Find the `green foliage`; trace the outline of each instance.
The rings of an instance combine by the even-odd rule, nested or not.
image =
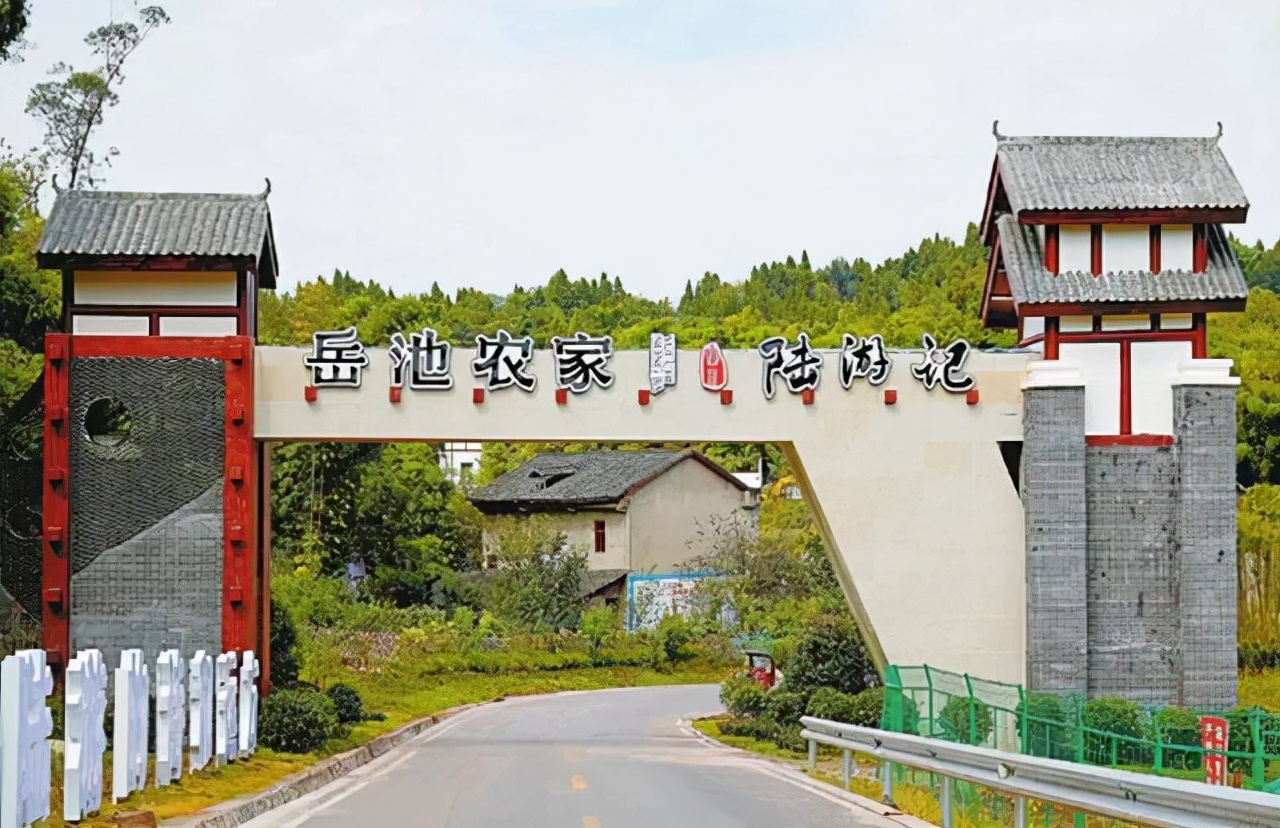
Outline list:
[[[1069,761],[1075,759],[1075,747],[1073,741],[1074,724],[1064,709],[1062,700],[1055,694],[1027,692],[1019,714],[1024,720],[1019,724],[1027,732],[1027,751],[1032,755]]]
[[[868,676],[875,676],[875,668],[862,643],[850,619],[846,617],[824,617],[817,621],[810,632],[798,640],[789,661],[786,677],[787,688],[802,692],[814,690],[819,687],[832,687],[847,693],[858,693],[866,689]]]
[[[618,611],[610,606],[600,605],[589,608],[583,612],[580,621],[580,631],[594,650],[598,650],[620,630],[620,621]]]
[[[551,523],[539,517],[502,518],[494,522],[494,545],[488,552],[492,564],[484,583],[484,602],[498,617],[535,630],[577,629],[583,602],[578,590],[586,567],[586,552],[566,548],[565,537]]]
[[[1240,670],[1251,673],[1256,673],[1280,669],[1280,647],[1248,643],[1242,643],[1238,648],[1238,666]]]
[[[990,735],[994,725],[993,713],[989,706],[979,699],[957,696],[947,701],[938,717],[942,730],[948,737],[964,744],[983,745]]]
[[[673,664],[680,658],[682,649],[690,640],[692,636],[690,626],[682,616],[674,613],[670,613],[662,617],[653,632],[653,637],[658,650],[668,664]]]
[[[1193,748],[1200,745],[1199,715],[1195,711],[1179,708],[1165,708],[1152,714],[1152,727],[1154,735],[1158,735],[1165,748],[1163,756],[1163,766],[1170,768],[1198,768],[1201,764],[1199,751],[1194,750],[1180,751],[1167,746],[1185,746]]]
[[[744,675],[726,679],[721,685],[720,700],[728,712],[736,717],[752,717],[760,715],[765,709],[766,692],[759,683]]]
[[[308,753],[318,750],[327,740],[338,732],[340,725],[334,702],[327,696],[309,687],[270,693],[262,702],[259,724],[259,740],[262,745],[273,750],[292,753]]]
[[[1280,626],[1275,622],[1280,616],[1280,485],[1267,483],[1251,486],[1238,501],[1238,547],[1237,564],[1238,586],[1238,638],[1243,643],[1264,646],[1247,651],[1255,654],[1253,664],[1240,663],[1242,667],[1262,668],[1280,663],[1280,659],[1267,660],[1266,653],[1275,653],[1280,642]],[[1241,657],[1246,653],[1242,646]]]
[[[1134,740],[1151,739],[1149,718],[1143,707],[1136,702],[1118,697],[1100,697],[1091,699],[1085,703],[1083,713],[1083,726],[1098,733],[1085,732],[1085,755],[1092,757],[1104,757],[1112,748],[1112,742],[1105,736],[1112,735]]]
[[[328,688],[326,694],[333,704],[335,713],[340,724],[353,724],[362,721],[364,717],[363,702],[358,692],[346,684],[338,683]]]
[[[273,599],[271,603],[270,646],[270,678],[273,687],[288,688],[293,686],[299,678],[300,666],[298,657],[297,636],[295,624],[286,611]]]
[[[798,725],[801,716],[805,714],[808,701],[807,694],[790,690],[785,685],[777,688],[765,695],[765,708],[763,714],[784,727]]]
[[[866,727],[880,727],[884,703],[884,688],[880,687],[871,688],[856,694],[845,693],[831,687],[822,687],[814,691],[809,700],[806,710],[807,715],[830,720]]]
[[[24,44],[22,36],[28,25],[30,8],[29,0],[0,0],[0,65],[13,60],[22,60],[18,54]]]

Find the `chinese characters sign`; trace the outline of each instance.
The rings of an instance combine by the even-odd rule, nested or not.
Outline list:
[[[1226,785],[1227,766],[1225,754],[1228,748],[1229,722],[1223,718],[1206,716],[1200,718],[1201,745],[1204,750],[1203,761],[1205,772],[1205,783],[1213,785]]]
[[[430,392],[453,389],[452,345],[429,327],[408,334],[392,333],[387,351],[391,388]],[[615,384],[613,338],[578,332],[571,336],[557,336],[550,339],[555,389],[584,395],[594,388],[607,389]],[[492,392],[514,387],[529,394],[536,389],[538,380],[533,371],[535,345],[532,336],[517,337],[500,328],[493,336],[477,335],[469,369],[481,389]],[[794,341],[784,336],[768,337],[755,349],[761,360],[763,396],[772,401],[780,388],[794,395],[818,390],[826,357],[811,342],[808,333],[800,332]],[[303,359],[314,387],[359,387],[370,359],[353,326],[343,330],[314,333],[312,352]],[[930,391],[939,386],[949,393],[964,393],[975,387],[977,381],[963,369],[972,348],[964,339],[943,346],[932,335],[924,334],[919,361],[910,366],[910,376]],[[839,383],[847,391],[859,378],[879,387],[888,380],[894,364],[880,335],[861,336],[845,333],[834,357]],[[655,396],[675,388],[679,355],[674,334],[651,333],[646,384]],[[701,387],[715,391],[725,388],[728,381],[727,360],[718,343],[705,344],[697,356]]]

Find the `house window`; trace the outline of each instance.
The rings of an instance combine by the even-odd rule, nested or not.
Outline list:
[[[602,553],[606,551],[606,521],[597,519],[594,523],[594,551],[598,553]]]

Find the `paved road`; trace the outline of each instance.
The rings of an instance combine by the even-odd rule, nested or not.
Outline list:
[[[679,719],[720,710],[716,685],[613,690],[518,698],[470,710],[435,727],[335,784],[248,823],[247,828],[343,828],[350,826],[445,828],[552,828],[804,828],[808,826],[859,826],[863,828],[901,828],[900,824],[787,780],[774,763],[700,741]]]

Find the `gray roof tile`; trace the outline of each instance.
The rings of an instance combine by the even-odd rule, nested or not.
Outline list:
[[[1035,226],[1021,225],[1012,215],[1004,214],[996,222],[1005,268],[1016,305],[1053,303],[1088,304],[1234,300],[1246,298],[1249,292],[1239,263],[1220,225],[1210,225],[1208,229],[1208,262],[1205,272],[1163,271],[1158,274],[1147,272],[1108,272],[1095,277],[1090,272],[1066,272],[1054,275],[1043,266],[1043,253]]]
[[[44,265],[57,267],[57,262],[75,256],[170,257],[249,258],[259,270],[262,287],[274,287],[276,264],[269,211],[265,195],[109,192],[70,189],[59,194],[45,225],[37,253]]]
[[[701,460],[711,466],[715,466],[693,451],[619,451],[541,454],[519,468],[500,476],[489,485],[471,493],[470,500],[483,511],[502,511],[512,508],[546,509],[613,505],[622,500],[632,488],[657,476],[686,459]],[[720,473],[741,488],[746,488],[729,474]]]
[[[1219,209],[1248,208],[1247,198],[1215,138],[1064,137],[1000,137],[997,152],[1001,179],[1013,211],[1036,210],[1178,209],[1210,208]]]

